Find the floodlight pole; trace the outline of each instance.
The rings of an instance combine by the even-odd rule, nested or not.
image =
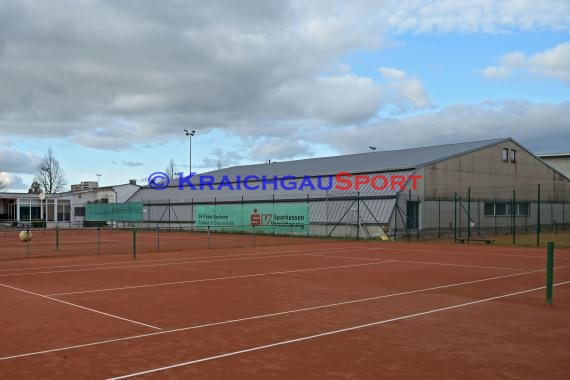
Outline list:
[[[186,136],[189,136],[189,175],[192,171],[191,166],[191,146],[192,136],[194,136],[195,132],[194,130],[190,131],[186,129],[184,129]]]

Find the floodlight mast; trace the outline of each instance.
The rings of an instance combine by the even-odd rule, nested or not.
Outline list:
[[[191,153],[192,137],[193,136],[195,135],[195,131],[193,130],[184,129],[186,136],[189,136],[189,173],[193,172],[192,171],[191,166],[191,161],[192,157]]]

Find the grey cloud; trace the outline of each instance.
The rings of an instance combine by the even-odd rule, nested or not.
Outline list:
[[[121,162],[123,166],[132,167],[138,167],[143,166],[143,163],[141,162],[125,161],[121,161]]]
[[[570,85],[570,42],[561,43],[550,49],[538,52],[528,57],[520,52],[513,52],[506,54],[499,59],[501,66],[491,66],[479,71],[485,76],[489,78],[504,78],[510,76],[515,71],[521,71],[525,70],[531,74],[540,77],[549,77],[558,79]]]
[[[114,165],[120,165],[128,167],[138,167],[143,166],[145,165],[141,162],[135,161],[124,161],[126,160],[117,161],[113,160],[112,163]]]
[[[32,174],[35,170],[41,159],[42,158],[32,154],[19,151],[12,148],[4,147],[6,148],[0,148],[0,171],[15,173],[21,173]]]
[[[244,157],[239,151],[231,150],[227,151],[219,148],[216,148],[195,167],[200,168],[216,169],[220,164],[222,168],[231,166],[238,165]]]
[[[354,33],[351,25],[325,6],[318,12],[305,12],[310,6],[301,2],[233,1],[203,2],[107,1],[88,3],[59,0],[49,4],[27,1],[0,4],[0,35],[11,42],[3,50],[3,58],[0,64],[0,129],[11,135],[22,135],[24,122],[38,137],[61,137],[82,145],[100,149],[122,150],[138,143],[171,138],[176,126],[200,125],[203,130],[218,128],[230,129],[236,124],[258,125],[275,119],[296,120],[315,119],[334,124],[361,122],[375,114],[379,105],[377,92],[371,79],[353,76],[318,78],[325,68],[350,49],[377,44],[376,40],[359,31]],[[349,104],[342,105],[348,99],[355,99]]]
[[[391,1],[358,0],[354,2],[306,1],[226,0],[212,2],[135,0],[86,2],[71,0],[35,1],[0,1],[0,128],[5,135],[61,138],[76,144],[105,150],[123,150],[136,145],[159,144],[170,139],[188,125],[199,126],[202,133],[215,129],[224,129],[250,143],[243,157],[273,156],[285,158],[296,152],[301,155],[312,152],[313,133],[301,130],[324,127],[360,128],[375,122],[378,111],[401,99],[383,98],[382,87],[371,78],[356,75],[345,69],[343,73],[329,74],[330,69],[351,52],[363,48],[377,48],[385,42],[379,34],[392,35],[399,32],[496,31],[505,28],[527,29],[529,25],[564,30],[569,28],[567,5],[555,2],[528,3],[515,7],[509,2],[484,3],[478,14],[476,6],[465,7],[439,1],[406,3]],[[414,108],[429,107],[429,98],[418,80],[412,79],[394,90],[405,95]],[[290,142],[293,134],[300,142]],[[466,23],[465,12],[471,15]]]
[[[474,104],[459,104],[446,107],[439,111],[406,118],[385,118],[363,127],[347,127],[333,131],[325,137],[324,142],[342,153],[365,152],[370,144],[374,145],[380,150],[386,150],[465,141],[483,140],[493,138],[512,137],[535,152],[554,151],[567,151],[570,138],[570,128],[568,128],[567,116],[570,111],[570,102],[551,104],[517,101],[489,102]]]
[[[16,191],[26,190],[30,187],[24,183],[21,177],[10,173],[0,172],[0,191],[10,190],[11,191]]]
[[[251,158],[257,158],[258,163],[266,160],[264,159],[279,160],[289,159],[300,156],[309,156],[314,154],[314,150],[309,142],[296,139],[270,139],[262,138],[254,144],[250,144],[255,147],[248,152]]]

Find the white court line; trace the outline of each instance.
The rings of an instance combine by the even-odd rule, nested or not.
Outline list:
[[[180,258],[162,259],[143,259],[137,261],[140,263],[157,262],[180,261],[195,259],[227,258],[235,257],[250,256],[262,254],[287,253],[310,253],[310,250],[285,250],[281,251],[259,252],[215,256],[217,255],[201,256]],[[123,261],[100,263],[66,265],[53,266],[35,267],[14,268],[8,269],[0,269],[0,272],[4,272],[28,270],[56,269],[63,268],[89,267],[94,266],[100,266],[118,264],[132,264],[133,260],[132,259],[128,261]],[[91,255],[87,256],[72,256],[77,258],[92,257],[110,257],[113,255]],[[321,249],[315,251],[317,252],[327,252],[333,250],[342,250],[345,248],[334,248],[330,249]]]
[[[264,273],[259,273],[253,274],[211,278],[161,283],[122,287],[97,289],[84,291],[67,292],[48,294],[53,297],[59,296],[80,294],[113,291],[128,290],[132,289],[183,284],[225,280],[267,276],[279,274],[296,273],[301,272],[323,270],[348,268],[372,265],[395,263],[411,263],[415,264],[448,266],[474,268],[494,269],[515,270],[524,270],[520,268],[489,267],[458,264],[439,263],[429,262],[420,262],[404,260],[392,260],[386,259],[382,261],[371,259],[363,259],[363,260],[374,261],[368,264],[356,264],[340,266],[325,267],[302,269]],[[326,255],[310,254],[310,256],[340,258],[353,258],[347,257]]]
[[[341,306],[407,295],[449,288],[501,279],[527,275],[541,272],[545,272],[545,269],[499,276],[464,282],[450,284],[383,295],[351,300],[335,303],[303,308],[248,317],[199,325],[180,328],[126,337],[88,343],[40,351],[9,356],[4,357],[0,357],[0,361],[18,358],[38,355],[75,349],[101,345],[111,343],[161,335],[205,328],[222,325],[232,324],[247,321],[256,320],[304,312]],[[564,267],[557,267],[553,269],[560,269]]]
[[[216,281],[247,278],[262,277],[283,274],[300,273],[305,272],[325,270],[340,269],[359,267],[366,266],[385,264],[397,263],[397,261],[377,261],[368,263],[337,266],[321,267],[272,272],[230,276],[224,277],[209,278],[190,280],[171,282],[150,284],[110,288],[97,289],[82,291],[69,292],[49,294],[50,297],[91,293],[127,290],[143,288],[157,287],[174,285],[196,283]]]
[[[490,256],[501,256],[515,258],[529,258],[540,259],[544,260],[546,256],[534,255],[505,254],[504,253],[476,252],[449,251],[436,250],[414,249],[391,248],[385,247],[380,248],[365,248],[362,250],[371,251],[376,251],[374,250],[383,251],[396,251],[410,254],[414,253],[447,254],[460,255],[483,256],[489,257]],[[555,260],[561,259],[562,260],[570,260],[570,257],[555,257]],[[538,249],[533,247],[532,247],[529,249]],[[504,247],[507,248],[513,248],[511,247]]]
[[[384,258],[386,259],[383,259],[400,263],[407,263],[420,264],[433,265],[448,266],[459,267],[476,268],[489,269],[512,270],[524,270],[524,268],[499,267],[495,266],[485,266],[465,264],[442,263],[436,262],[428,262],[418,261],[404,260]],[[370,258],[364,258],[348,256],[341,256],[321,254],[312,254],[312,256],[320,257],[341,258],[360,260],[374,261],[378,259]]]
[[[166,263],[146,264],[118,266],[118,267],[113,266],[98,268],[71,269],[69,270],[54,271],[32,272],[20,273],[2,274],[0,277],[13,277],[34,275],[43,274],[67,273],[74,272],[96,271],[105,270],[114,270],[134,268],[143,268],[150,267],[167,266],[185,264],[200,264],[205,263],[228,262],[234,261],[255,260],[289,257],[309,256],[313,253],[303,253],[305,254],[269,255],[265,256],[245,257],[227,259],[205,260],[193,260],[172,262]]]
[[[115,315],[103,312],[98,310],[75,304],[65,301],[47,296],[15,287],[0,283],[0,286],[21,292],[36,296],[42,298],[61,303],[78,308],[89,311],[106,316],[117,319],[136,324],[151,328],[157,330],[162,330],[161,328],[140,322],[132,320]]]
[[[520,291],[468,302],[425,311],[382,320],[321,333],[287,340],[226,353],[197,359],[162,367],[111,378],[108,380],[118,380],[145,375],[172,369],[191,365],[223,358],[266,349],[300,342],[362,329],[423,316],[474,305],[524,294],[544,289],[545,287],[539,287]],[[556,286],[570,284],[570,280],[553,285]]]

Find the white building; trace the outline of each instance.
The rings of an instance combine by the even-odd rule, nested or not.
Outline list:
[[[541,154],[537,156],[557,170],[565,175],[565,176],[570,178],[570,153],[558,153],[554,154]]]
[[[124,202],[140,189],[135,180],[128,183],[120,185],[101,187],[85,190],[53,194],[46,194],[45,199],[41,200],[39,194],[17,193],[0,193],[0,228],[6,228],[23,224],[27,224],[35,226],[42,226],[47,225],[48,228],[59,227],[83,227],[85,219],[85,203],[119,203]]]

